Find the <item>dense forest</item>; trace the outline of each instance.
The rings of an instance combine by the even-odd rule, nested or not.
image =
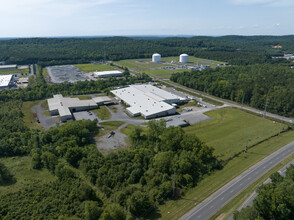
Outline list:
[[[196,71],[181,73],[179,73],[172,75],[171,80],[178,83],[197,90],[226,99],[246,104],[259,109],[264,109],[267,101],[267,109],[268,111],[286,116],[294,117],[294,69],[292,69],[286,64],[275,65],[271,64],[257,64],[259,65],[237,66],[233,66],[224,68],[208,69],[201,71]]]
[[[285,177],[281,176],[278,172],[271,175],[272,182],[261,186],[257,191],[258,195],[253,202],[253,206],[249,206],[243,209],[239,213],[237,210],[234,214],[234,220],[261,219],[259,220],[268,219],[277,219],[290,220],[294,219],[294,166],[292,165],[287,169]]]
[[[249,37],[241,36],[207,37],[175,38],[177,37],[148,39],[119,37],[93,38],[41,38],[0,40],[0,60],[4,60],[8,63],[25,64],[37,63],[44,66],[62,64],[83,63],[105,59],[115,61],[123,59],[140,58],[150,58],[153,53],[157,52],[164,56],[177,56],[182,53],[186,53],[198,57],[217,60],[226,62],[236,65],[244,65],[269,62],[272,62],[271,56],[276,55],[281,55],[294,51],[294,36],[253,36]],[[272,45],[282,45],[283,49],[272,49]]]

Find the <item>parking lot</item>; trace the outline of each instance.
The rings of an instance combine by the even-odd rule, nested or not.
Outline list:
[[[50,77],[50,82],[53,83],[62,83],[66,81],[69,82],[74,83],[78,81],[86,81],[87,79],[87,78],[80,69],[79,69],[73,65],[61,65],[63,66],[58,66],[46,67],[46,69]]]

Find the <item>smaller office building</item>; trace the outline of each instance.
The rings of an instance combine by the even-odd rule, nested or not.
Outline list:
[[[14,86],[14,75],[12,74],[8,75],[0,75],[0,90],[9,88],[13,86]]]
[[[93,101],[99,106],[103,105],[107,105],[114,104],[114,103],[113,99],[112,99],[107,96],[100,96],[98,97],[92,98]]]
[[[17,65],[0,65],[0,70],[4,70],[13,69],[17,69]]]
[[[49,109],[50,115],[54,116],[55,115],[59,115],[62,122],[66,122],[68,120],[73,119],[73,115],[72,114],[73,112],[84,111],[98,108],[98,106],[92,99],[90,100],[81,100],[78,98],[65,98],[61,95],[60,94],[58,95],[54,95],[53,98],[47,100]]]
[[[114,71],[98,71],[94,72],[94,77],[101,78],[116,77],[122,77],[123,75],[123,73],[122,72],[117,70],[112,70]]]

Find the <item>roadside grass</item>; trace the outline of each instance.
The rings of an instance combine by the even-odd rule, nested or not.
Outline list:
[[[49,109],[47,100],[43,101],[42,102],[40,105],[44,110],[45,108],[45,112],[43,112],[44,115],[49,117],[50,116],[51,116],[49,112]]]
[[[99,106],[99,108],[98,109],[90,110],[92,111],[96,113],[97,113],[99,119],[103,120],[107,120],[111,118],[111,114],[107,108],[106,106]]]
[[[27,156],[17,157],[18,156],[14,157],[1,158],[1,162],[5,165],[12,174],[16,180],[17,181],[13,184],[4,186],[0,186],[0,195],[4,195],[10,193],[20,191],[27,186],[32,184],[33,182],[39,184],[45,184],[50,182],[56,179],[56,177],[50,173],[47,169],[43,169],[37,170],[38,169],[33,169],[31,165],[32,161],[31,157]]]
[[[74,65],[82,71],[85,72],[102,71],[103,71],[113,70],[118,69],[114,67],[109,65],[99,64],[94,64],[96,65],[89,63],[91,64],[76,64]]]
[[[22,113],[24,114],[23,119],[24,122],[27,127],[33,129],[41,129],[42,127],[38,125],[35,121],[34,116],[33,118],[33,113],[31,109],[31,108],[36,105],[41,101],[39,100],[37,101],[31,101],[23,102],[22,109]]]
[[[248,153],[242,153],[238,156],[229,161],[221,170],[217,170],[209,176],[204,177],[204,179],[195,187],[185,192],[185,195],[180,199],[167,201],[164,205],[160,206],[158,211],[161,215],[161,219],[171,220],[180,218],[182,216],[187,212],[205,199],[220,188],[230,181],[255,164],[267,156],[289,143],[294,140],[294,131],[290,130],[281,134],[280,136],[277,136],[263,142],[248,150]],[[154,218],[154,216],[150,216],[150,218]],[[154,213],[155,215],[159,213]]]
[[[227,219],[234,211],[238,209],[247,198],[264,182],[270,177],[270,175],[276,172],[293,160],[294,160],[294,156],[293,154],[281,162],[267,173],[264,175],[259,179],[252,184],[246,189],[228,203],[220,210],[209,219],[216,219],[216,218],[220,220],[223,219]]]
[[[222,108],[220,109],[207,112],[204,114],[214,119],[183,128],[187,134],[194,134],[197,136],[209,146],[215,148],[214,154],[221,160],[227,160],[233,157],[238,153],[244,150],[248,138],[248,148],[249,148],[279,133],[280,129],[284,130],[288,128],[288,126],[280,123],[273,123],[273,121],[262,118],[235,108]]]
[[[29,76],[29,68],[25,68],[27,69],[12,69],[4,70],[0,70],[0,75],[12,74],[21,73],[22,73],[25,78],[28,74]]]

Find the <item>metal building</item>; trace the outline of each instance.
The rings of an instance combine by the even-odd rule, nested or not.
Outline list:
[[[186,102],[186,99],[182,98],[178,96],[156,87],[148,84],[144,84],[142,85],[130,85],[129,87],[115,90],[111,91],[114,95],[124,102],[131,106],[126,109],[130,115],[134,116],[138,116],[140,115],[147,119],[149,119],[171,115],[176,113],[176,108],[171,104]]]
[[[0,70],[14,69],[17,69],[17,65],[0,65]]]
[[[189,61],[189,56],[186,54],[181,54],[180,57],[179,62],[182,63],[188,63]]]
[[[94,72],[94,77],[102,78],[115,77],[122,77],[123,75],[123,73],[122,72],[117,70],[112,70],[114,71],[98,71]]]
[[[152,62],[159,63],[157,62],[161,62],[161,55],[157,53],[156,53],[152,55]]]
[[[8,88],[14,86],[14,75],[12,74],[8,75],[0,75],[0,90]]]

